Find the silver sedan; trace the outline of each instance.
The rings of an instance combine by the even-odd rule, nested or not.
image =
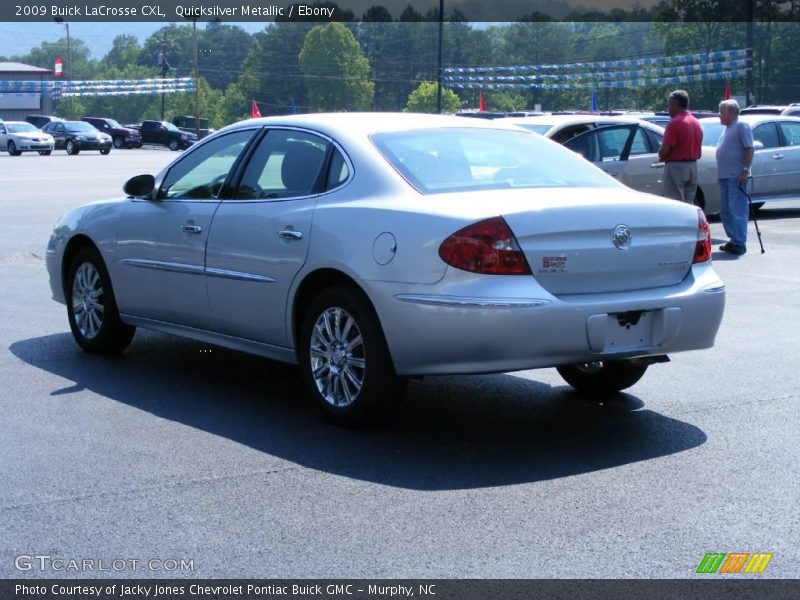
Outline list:
[[[724,311],[724,285],[712,268],[710,232],[702,211],[688,205],[631,190],[571,152],[539,136],[488,122],[430,115],[344,113],[265,118],[234,124],[201,141],[157,175],[135,176],[125,184],[126,197],[83,206],[65,215],[56,225],[46,252],[53,298],[66,304],[69,324],[76,342],[88,352],[121,352],[130,344],[136,327],[158,330],[299,365],[308,394],[328,418],[344,425],[382,418],[402,395],[406,379],[413,376],[497,372],[556,366],[568,383],[579,389],[609,394],[635,384],[651,363],[666,361],[668,353],[712,347]]]

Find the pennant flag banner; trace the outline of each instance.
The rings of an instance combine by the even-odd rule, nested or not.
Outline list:
[[[609,89],[690,83],[745,77],[752,67],[748,49],[626,61],[507,67],[443,68],[442,84],[450,88],[472,90],[529,90],[533,89],[560,90],[595,88]]]
[[[0,81],[0,92],[6,93],[27,94],[33,93],[46,94],[51,93],[55,99],[66,97],[110,96],[183,92],[191,92],[195,90],[194,78],[175,78],[172,79],[114,80],[80,81]]]

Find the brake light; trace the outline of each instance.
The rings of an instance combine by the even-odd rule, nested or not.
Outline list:
[[[709,225],[705,215],[702,209],[698,208],[698,220],[697,241],[694,254],[693,264],[705,262],[711,260],[712,251],[711,248],[711,237]]]
[[[439,256],[449,265],[467,271],[485,274],[512,275],[531,275],[530,268],[511,230],[503,218],[498,216],[468,226],[456,232],[443,241],[439,249]]]

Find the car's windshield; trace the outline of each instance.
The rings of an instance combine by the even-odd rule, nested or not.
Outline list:
[[[376,134],[370,138],[391,165],[417,189],[424,193],[452,192],[479,189],[528,188],[537,187],[612,187],[621,185],[573,153],[542,137],[521,131],[474,128],[440,128]]]
[[[710,121],[701,123],[701,125],[703,132],[703,139],[702,141],[703,145],[716,146],[722,133],[724,126],[719,122]]]
[[[174,124],[167,122],[163,122],[163,123],[166,127],[167,130],[172,131],[180,131]]]
[[[116,120],[112,119],[106,119],[106,122],[109,127],[114,128],[122,128],[122,127]]]
[[[10,122],[6,123],[7,129],[11,133],[36,132],[40,130],[30,123],[16,122]]]
[[[540,134],[544,134],[553,126],[548,124],[538,124],[520,123],[515,124],[527,130]]]
[[[75,132],[88,132],[86,133],[96,132],[97,130],[94,126],[88,123],[80,121],[71,121],[66,123],[66,127],[68,131]]]

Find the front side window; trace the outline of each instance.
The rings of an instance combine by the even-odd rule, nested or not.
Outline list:
[[[388,162],[416,189],[425,194],[486,189],[549,187],[614,187],[620,185],[568,150],[539,135],[507,129],[460,128],[429,129],[375,134],[370,138]]]
[[[320,137],[305,132],[275,129],[269,131],[253,154],[237,191],[236,198],[253,200],[278,199],[307,196],[320,191],[319,181],[328,148],[328,142]]]
[[[759,125],[753,129],[753,139],[763,144],[764,148],[775,148],[779,146],[778,132],[774,122]]]
[[[167,200],[181,199],[210,200],[218,198],[227,177],[237,158],[255,133],[253,129],[233,132],[213,139],[187,154],[170,169],[159,190],[158,199]]]

